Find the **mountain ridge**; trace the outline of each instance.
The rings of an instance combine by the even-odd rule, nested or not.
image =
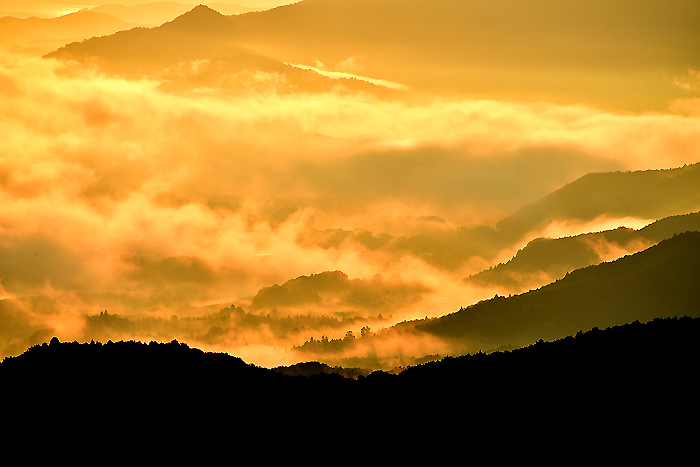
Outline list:
[[[416,329],[444,338],[480,342],[481,347],[494,348],[510,343],[518,345],[531,341],[539,333],[543,339],[559,338],[582,329],[589,329],[594,326],[606,327],[636,320],[644,320],[675,315],[700,316],[700,290],[697,286],[700,281],[700,232],[684,232],[633,255],[575,270],[563,278],[540,288],[507,298],[498,296],[436,319],[411,323]]]
[[[454,2],[448,0],[401,3],[394,0],[356,1],[335,0],[314,2],[304,1],[261,12],[252,12],[230,17],[232,33],[219,17],[212,24],[212,29],[227,36],[226,41],[287,63],[313,64],[316,60],[333,65],[354,56],[362,56],[366,75],[392,81],[423,91],[519,101],[552,101],[569,104],[587,101],[607,109],[614,108],[641,110],[666,106],[669,100],[682,94],[659,80],[659,69],[670,76],[684,76],[688,69],[700,68],[697,57],[689,52],[697,41],[696,18],[700,17],[700,5],[687,2],[674,3],[660,14],[650,1],[640,1],[632,18],[621,0],[606,8],[607,16],[593,15],[598,3],[579,0],[554,7],[546,0],[538,0],[525,8],[514,0]],[[88,41],[86,45],[71,44],[62,54],[103,56],[102,44]],[[207,58],[209,45],[202,42],[195,47],[180,37],[178,47],[191,47],[195,59]],[[503,70],[510,66],[520,67],[517,79]],[[587,17],[596,27],[586,26],[581,17]],[[607,70],[606,79],[601,78],[600,70]],[[206,31],[206,26],[200,24],[195,30]]]
[[[191,34],[197,34],[218,35],[232,31],[234,24],[228,18],[217,11],[203,4],[199,4],[191,10],[160,26],[160,28],[177,30],[179,32],[185,32]]]
[[[524,291],[522,287],[535,276],[544,274],[552,280],[559,279],[573,270],[602,262],[607,250],[617,249],[629,253],[640,251],[662,240],[687,231],[700,231],[700,212],[667,217],[656,221],[638,230],[621,226],[615,229],[556,238],[537,238],[532,240],[506,263],[499,264],[491,269],[485,270],[463,279],[462,283],[480,286],[500,286],[508,293],[520,293]]]
[[[497,230],[517,235],[541,228],[553,220],[560,219],[590,221],[602,215],[613,217],[661,218],[694,212],[700,209],[700,162],[681,167],[666,169],[645,170],[630,172],[611,172],[589,173],[571,182],[541,199],[525,206],[514,213],[500,220],[496,225]]]

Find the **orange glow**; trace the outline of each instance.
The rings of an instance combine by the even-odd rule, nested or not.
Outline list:
[[[387,329],[401,321],[440,316],[494,295],[502,289],[461,284],[463,278],[504,262],[535,237],[561,237],[625,226],[638,229],[662,217],[691,211],[690,205],[660,207],[653,215],[600,211],[590,218],[560,217],[511,238],[498,233],[495,223],[588,173],[664,169],[700,162],[700,125],[696,63],[685,63],[682,51],[656,69],[614,69],[608,55],[580,70],[559,57],[536,57],[526,50],[517,53],[489,33],[490,42],[477,49],[460,44],[456,52],[473,54],[473,65],[449,55],[440,37],[415,47],[410,54],[390,36],[404,38],[405,32],[391,29],[375,47],[345,30],[331,30],[322,42],[301,34],[288,45],[262,33],[303,12],[294,6],[242,16],[221,16],[200,7],[201,23],[187,23],[187,10],[173,14],[160,29],[167,11],[146,1],[123,2],[121,10],[97,1],[70,18],[54,18],[52,23],[6,20],[0,34],[0,310],[0,355],[16,354],[49,332],[64,340],[89,340],[92,332],[111,339],[182,340],[204,349],[228,351],[254,363],[271,366],[294,363],[310,356],[292,348],[323,335],[335,340],[369,325],[378,334],[345,352],[312,356],[320,359],[417,357],[461,351],[433,338],[402,334]],[[253,310],[254,298],[261,290],[327,271],[343,271],[348,282],[293,291],[295,300]],[[74,11],[75,6],[45,2],[0,2],[0,17]],[[227,21],[250,34],[235,44],[216,39],[217,51],[210,53],[208,34],[227,34]],[[643,242],[624,248],[607,243],[593,245],[604,261],[647,247]],[[623,80],[632,79],[652,96],[638,104],[621,94]],[[218,323],[213,315],[232,304],[246,310],[235,326]],[[87,318],[106,310],[133,323],[98,327]],[[442,21],[440,12],[406,9],[408,25],[422,15]],[[603,39],[581,32],[572,46],[590,59],[581,43]],[[236,1],[246,9],[265,9],[285,3]],[[140,48],[162,47],[161,54],[139,58]],[[304,18],[333,26],[337,17]],[[40,35],[35,24],[51,25],[52,35]],[[106,39],[82,40],[123,30],[132,30]],[[611,87],[591,90],[588,79]],[[221,11],[234,15],[234,6],[221,4]],[[77,40],[47,59],[41,56]],[[303,323],[285,329],[287,317]],[[551,277],[540,273],[533,285]],[[545,92],[554,80],[558,91]]]

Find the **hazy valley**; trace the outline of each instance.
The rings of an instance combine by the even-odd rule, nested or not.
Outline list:
[[[695,51],[700,29],[698,2],[678,1],[661,10],[654,2],[639,2],[631,15],[619,1],[604,9],[602,2],[499,2],[309,0],[277,8],[261,3],[192,5],[170,2],[97,5],[56,18],[0,17],[0,356],[15,356],[56,336],[62,341],[176,341],[207,351],[224,352],[268,369],[312,361],[345,368],[350,376],[414,365],[448,356],[526,346],[538,340],[560,339],[577,332],[663,317],[698,316],[700,201],[700,59]]]

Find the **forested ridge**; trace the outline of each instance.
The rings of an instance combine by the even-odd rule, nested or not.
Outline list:
[[[259,410],[265,405],[278,408],[294,401],[290,408],[302,402],[308,408],[318,407],[338,401],[366,402],[392,396],[398,403],[448,395],[461,399],[475,397],[482,401],[508,395],[509,400],[547,397],[548,403],[580,398],[579,403],[594,400],[600,402],[623,396],[642,399],[662,394],[691,394],[699,356],[700,318],[681,317],[654,320],[644,324],[636,322],[603,330],[597,328],[551,342],[541,341],[517,350],[451,357],[407,368],[396,376],[380,370],[354,379],[326,373],[309,376],[293,376],[247,364],[240,359],[223,353],[205,352],[174,341],[167,343],[116,342],[98,343],[61,342],[55,338],[49,343],[34,346],[18,357],[6,357],[0,365],[1,393],[35,405],[51,404],[57,401],[70,401],[73,408],[96,403],[108,396],[112,403],[134,408],[144,406],[161,408],[200,403],[214,396],[220,409]],[[239,407],[241,400],[256,401],[260,406]]]

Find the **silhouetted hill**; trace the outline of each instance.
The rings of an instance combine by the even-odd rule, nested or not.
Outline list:
[[[264,81],[257,84],[263,90],[279,93],[292,92],[323,92],[335,89],[339,84],[348,89],[384,95],[398,92],[382,86],[377,86],[358,79],[331,79],[311,70],[297,68],[239,45],[235,38],[240,35],[239,26],[227,17],[204,5],[199,6],[158,27],[150,28],[139,27],[107,36],[97,37],[81,42],[74,42],[49,53],[44,57],[83,60],[92,60],[97,57],[101,66],[107,71],[129,77],[154,76],[163,81],[163,89],[178,92],[197,87],[215,88],[228,93],[257,91],[255,72],[261,71],[279,78],[268,83]],[[248,72],[253,75],[242,76],[240,80],[231,77]],[[264,86],[275,86],[269,90]]]
[[[161,29],[168,31],[176,31],[179,33],[183,33],[199,35],[221,35],[234,32],[234,26],[232,21],[227,17],[205,5],[200,4],[188,12],[179,16],[172,21],[162,24]]]
[[[350,433],[360,429],[379,436],[382,429],[414,430],[427,424],[466,419],[476,429],[493,428],[526,419],[530,428],[554,430],[559,428],[590,429],[590,425],[581,426],[581,418],[594,415],[604,432],[607,423],[614,422],[614,429],[634,428],[654,411],[659,428],[667,434],[679,417],[694,416],[699,406],[691,394],[700,351],[696,343],[700,334],[700,320],[683,317],[588,331],[553,342],[540,342],[514,351],[449,358],[409,368],[395,376],[381,371],[354,380],[322,373],[307,377],[294,377],[247,365],[241,360],[225,354],[203,352],[173,341],[167,344],[128,342],[100,344],[61,343],[55,338],[16,357],[5,358],[0,365],[1,396],[21,408],[20,417],[5,417],[4,423],[16,423],[20,418],[28,425],[48,414],[61,423],[61,430],[52,431],[53,438],[72,437],[93,426],[90,416],[108,420],[99,430],[101,436],[127,430],[131,434],[149,430],[149,443],[177,434],[190,441],[195,434],[182,434],[190,426],[228,431],[271,430],[283,423],[287,428],[269,436],[290,436],[289,429],[301,430],[316,429],[329,413],[337,413],[337,433]],[[139,422],[145,416],[149,423]]]
[[[443,338],[464,343],[465,347],[488,349],[510,344],[520,346],[539,338],[556,339],[583,329],[616,325],[637,320],[648,320],[658,317],[686,315],[697,317],[700,313],[700,232],[687,232],[666,240],[644,251],[610,262],[575,270],[562,279],[536,290],[508,298],[498,296],[437,319],[412,323],[417,330],[430,333]]]
[[[685,317],[653,320],[645,324],[638,322],[604,329],[595,328],[551,342],[540,341],[527,347],[511,351],[473,354],[455,358],[448,358],[404,370],[393,382],[407,391],[415,390],[415,397],[439,393],[439,388],[450,389],[455,401],[476,401],[475,392],[488,404],[496,404],[495,414],[511,419],[522,413],[532,415],[533,427],[545,427],[535,420],[548,420],[546,427],[551,429],[570,415],[579,420],[589,410],[593,411],[590,415],[600,421],[640,422],[647,430],[650,415],[658,410],[666,416],[653,415],[653,423],[671,423],[679,432],[678,418],[667,411],[673,406],[682,411],[697,413],[699,405],[691,396],[694,379],[694,370],[700,357],[700,349],[696,344],[700,327],[700,319]]]
[[[389,304],[398,305],[405,305],[413,302],[428,290],[424,285],[409,283],[394,283],[384,280],[380,277],[376,277],[369,280],[359,279],[349,279],[347,275],[341,271],[328,271],[308,276],[301,276],[286,282],[280,286],[276,284],[260,289],[252,301],[252,308],[256,310],[264,308],[283,307],[292,307],[302,305],[317,305],[329,301],[339,303],[347,307],[376,308]]]
[[[613,255],[617,252],[635,253],[676,234],[688,231],[700,231],[700,212],[683,215],[667,217],[638,230],[622,227],[611,230],[555,239],[547,238],[539,238],[531,241],[509,261],[464,279],[463,283],[481,286],[493,286],[502,288],[506,293],[520,293],[534,287],[539,287],[554,280],[562,278],[568,272],[602,262],[607,255]]]
[[[261,289],[252,300],[252,309],[258,309],[266,307],[285,306],[291,306],[307,304],[318,304],[322,301],[319,292],[333,291],[338,292],[345,291],[349,286],[349,280],[346,274],[340,271],[326,272],[309,276],[302,276],[288,281],[281,286],[275,285]]]
[[[79,59],[85,59],[91,57],[100,57],[106,69],[113,71],[117,69],[124,73],[144,73],[167,64],[175,65],[179,62],[208,59],[234,55],[249,51],[224,40],[224,36],[234,33],[234,25],[227,18],[205,6],[200,6],[157,28],[135,28],[108,36],[97,37],[87,41],[71,43],[46,56]]]
[[[668,217],[654,222],[639,230],[639,232],[644,238],[657,242],[687,231],[700,231],[700,212],[686,214]]]
[[[355,368],[332,367],[326,364],[318,362],[303,362],[292,365],[273,368],[274,371],[290,376],[303,376],[307,377],[319,374],[338,374],[346,378],[356,378],[361,375],[366,376],[370,374],[371,370]]]

